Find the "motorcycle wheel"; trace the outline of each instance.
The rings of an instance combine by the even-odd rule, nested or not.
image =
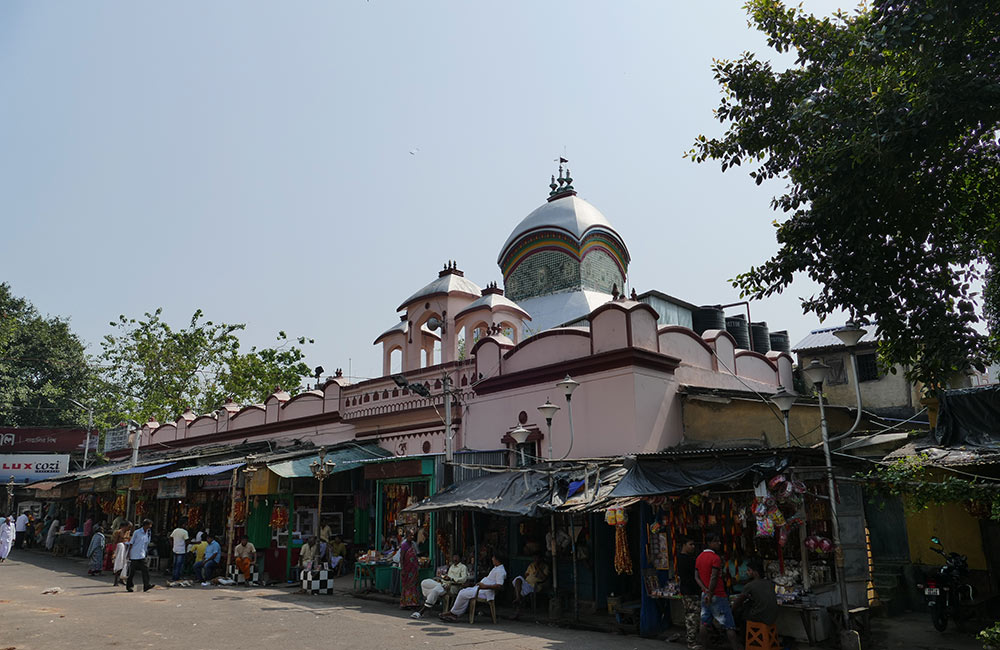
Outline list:
[[[935,629],[940,632],[943,632],[947,629],[948,617],[946,611],[936,609],[931,612],[932,619],[932,623]]]

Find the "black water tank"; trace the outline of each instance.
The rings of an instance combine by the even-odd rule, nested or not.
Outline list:
[[[788,333],[785,329],[781,331],[772,332],[769,334],[771,349],[774,351],[790,353],[790,341]]]
[[[736,347],[740,349],[750,350],[750,338],[749,325],[746,319],[742,314],[736,316],[726,317],[725,322],[727,331],[733,336],[736,341]]]
[[[720,305],[709,306],[702,306],[695,310],[692,315],[693,330],[699,335],[703,334],[707,330],[726,330],[726,321],[724,312]]]
[[[766,354],[771,350],[769,332],[766,322],[761,322],[751,323],[750,329],[752,346],[752,350],[761,354]]]

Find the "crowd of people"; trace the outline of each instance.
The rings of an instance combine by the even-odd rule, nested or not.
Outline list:
[[[693,650],[706,647],[711,629],[723,631],[733,649],[744,647],[737,629],[737,621],[773,626],[779,614],[774,585],[766,576],[763,564],[757,557],[747,562],[749,580],[733,600],[727,592],[723,575],[724,563],[720,553],[721,543],[719,535],[709,535],[706,548],[697,554],[694,539],[684,539],[677,560],[677,578],[685,615],[686,644]],[[401,543],[391,537],[386,539],[382,552],[399,566],[400,608],[413,609],[412,618],[421,619],[446,595],[452,602],[439,616],[443,621],[455,621],[467,611],[471,600],[492,601],[508,580],[503,558],[495,552],[491,557],[492,569],[478,582],[457,553],[435,578],[419,580],[418,548],[411,531],[403,531]],[[115,585],[124,585],[127,591],[134,591],[137,576],[141,576],[144,592],[155,587],[150,581],[147,559],[152,538],[152,520],[144,519],[138,527],[118,516],[111,524],[109,541],[103,523],[84,522],[83,531],[89,539],[86,554],[89,576],[111,571]],[[216,573],[223,555],[219,539],[210,532],[196,531],[192,538],[184,520],[168,536],[172,546],[172,579],[180,580],[188,568],[202,585],[208,585]],[[58,515],[39,521],[29,513],[0,519],[0,563],[6,560],[12,549],[37,546],[53,551],[58,535],[78,525],[73,516]],[[323,568],[341,575],[347,562],[347,548],[341,537],[333,535],[329,524],[323,524],[318,535],[310,537],[300,549],[298,568],[301,572]],[[550,577],[549,565],[539,553],[523,573],[511,581],[516,618],[524,598],[544,588]],[[234,548],[235,565],[249,584],[259,554],[245,534]]]

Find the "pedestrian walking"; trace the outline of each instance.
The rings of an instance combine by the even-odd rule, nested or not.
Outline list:
[[[724,628],[728,639],[733,650],[743,650],[743,645],[736,635],[735,622],[722,575],[723,561],[719,554],[721,547],[721,537],[717,534],[711,534],[708,539],[708,547],[697,557],[695,578],[702,592],[701,607],[701,624],[699,634],[700,645],[707,646],[708,627],[714,622]]]
[[[4,562],[8,556],[16,537],[16,527],[12,516],[6,516],[0,524],[0,562]]]
[[[129,573],[126,583],[126,590],[132,593],[134,585],[134,579],[136,571],[142,572],[143,592],[148,591],[154,587],[150,582],[148,566],[146,561],[151,535],[152,520],[147,518],[142,521],[142,527],[134,532],[128,544],[129,562]]]
[[[87,553],[89,560],[89,566],[88,575],[100,575],[103,567],[106,539],[101,525],[96,525],[93,530],[93,535]]]
[[[687,537],[682,540],[681,550],[677,557],[677,572],[679,580],[679,589],[684,609],[686,644],[690,650],[695,650],[701,647],[698,642],[701,608],[701,591],[695,578],[696,566],[696,546],[693,539]]]
[[[128,545],[131,535],[133,526],[130,521],[123,521],[115,535],[115,549],[112,568],[115,576],[113,586],[117,586],[120,583],[124,583],[128,575]]]
[[[27,512],[22,512],[17,518],[15,522],[15,531],[16,535],[15,540],[15,548],[19,550],[23,549],[26,539],[26,535],[29,524],[29,518]]]

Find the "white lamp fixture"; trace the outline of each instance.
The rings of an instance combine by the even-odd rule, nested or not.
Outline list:
[[[518,445],[526,443],[529,435],[530,435],[530,431],[519,424],[516,428],[510,431],[509,434],[514,440]]]
[[[570,399],[572,394],[580,384],[574,380],[567,374],[564,379],[556,384],[560,388],[564,391],[566,398]]]
[[[547,397],[546,403],[536,408],[546,420],[550,424],[555,415],[560,409],[560,407],[551,403]]]
[[[779,386],[777,392],[771,396],[771,400],[782,412],[787,414],[798,397],[799,396],[794,393],[787,391],[783,386]]]
[[[831,367],[814,358],[807,367],[803,369],[803,373],[808,383],[814,386],[820,386],[826,381]]]
[[[868,332],[853,322],[849,321],[842,327],[834,331],[833,334],[848,348],[853,348],[857,346],[861,339]]]

